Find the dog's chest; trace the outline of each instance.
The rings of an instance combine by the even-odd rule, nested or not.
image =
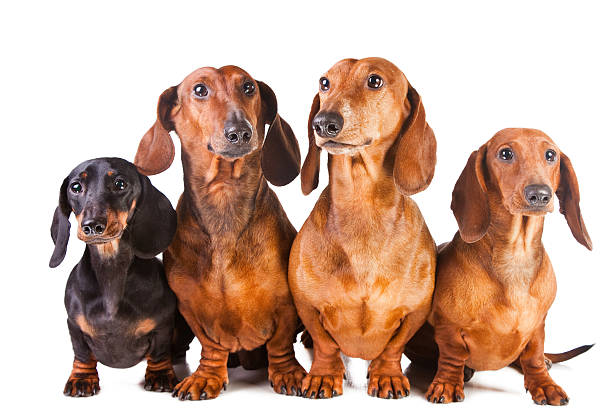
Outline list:
[[[267,341],[275,332],[278,307],[288,302],[289,296],[286,272],[287,267],[280,250],[272,248],[264,248],[259,245],[252,245],[248,248],[235,241],[232,247],[228,244],[202,252],[196,267],[198,274],[185,274],[181,272],[190,266],[182,262],[175,263],[169,272],[169,281],[179,300],[181,310],[191,315],[210,339],[230,350],[251,349],[259,346]]]
[[[481,289],[470,301],[474,307],[466,313],[471,315],[470,320],[462,329],[463,336],[470,351],[470,357],[469,366],[476,369],[496,369],[506,366],[517,358],[543,322],[554,297],[554,289],[551,290],[551,278],[554,286],[554,277],[545,271],[534,278],[527,273],[522,276],[515,276],[530,266],[515,262],[514,266],[505,265],[504,275],[506,280],[502,286],[493,286]],[[465,312],[467,308],[460,308]]]

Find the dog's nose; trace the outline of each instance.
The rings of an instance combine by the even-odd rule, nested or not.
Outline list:
[[[335,137],[339,134],[343,127],[343,117],[337,112],[324,111],[318,113],[313,120],[312,125],[317,134],[321,137],[327,138],[331,138]]]
[[[248,143],[251,139],[252,135],[252,130],[248,123],[243,120],[238,121],[229,121],[225,123],[224,135],[229,142],[233,144],[244,144]]]
[[[535,207],[542,207],[548,205],[552,197],[552,192],[551,188],[547,185],[537,184],[532,184],[525,187],[524,194],[526,199],[530,206]]]
[[[106,227],[106,220],[101,218],[94,218],[83,221],[81,227],[82,232],[87,236],[101,235],[105,231]]]

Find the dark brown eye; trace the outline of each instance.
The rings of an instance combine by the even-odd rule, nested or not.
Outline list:
[[[324,77],[321,77],[319,81],[320,87],[321,91],[325,91],[329,90],[330,86],[330,82],[328,78]]]
[[[246,81],[243,86],[243,90],[246,95],[250,95],[254,93],[256,88],[254,83],[250,81]]]
[[[379,75],[373,74],[368,77],[367,83],[369,88],[376,89],[381,88],[383,84],[383,80]]]
[[[511,148],[504,148],[499,151],[498,156],[501,160],[506,161],[511,161],[514,157],[514,153]]]
[[[208,95],[208,91],[207,87],[203,84],[198,84],[194,86],[193,91],[194,96],[201,99],[206,97]]]
[[[548,162],[554,162],[556,159],[557,154],[556,153],[554,150],[550,149],[546,151],[545,156],[545,157]]]
[[[119,178],[114,181],[114,185],[117,190],[124,190],[126,187],[127,189],[127,182],[126,182],[122,179]]]
[[[73,193],[78,194],[82,192],[82,185],[78,182],[73,182],[70,186],[70,188]]]

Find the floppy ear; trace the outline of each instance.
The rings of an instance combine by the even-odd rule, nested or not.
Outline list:
[[[579,207],[580,196],[577,178],[569,157],[561,152],[560,165],[560,183],[556,192],[560,205],[560,212],[564,215],[572,233],[576,240],[588,249],[592,251],[592,243],[581,215],[580,205]]]
[[[158,101],[157,114],[157,119],[154,124],[144,136],[141,140],[135,157],[134,162],[140,173],[147,175],[152,175],[160,173],[169,168],[173,161],[175,152],[174,145],[169,132],[175,130],[172,118],[172,109],[176,106],[177,100],[177,85],[168,89],[161,94]]]
[[[59,196],[59,203],[54,213],[51,228],[51,237],[55,245],[54,251],[51,257],[49,264],[51,268],[57,267],[63,260],[66,254],[68,241],[70,236],[70,225],[69,218],[71,210],[67,198],[68,178],[65,178],[61,186]]]
[[[490,213],[484,177],[486,158],[486,144],[477,151],[472,152],[453,190],[451,208],[457,221],[461,238],[466,242],[471,243],[479,240],[484,236],[488,229],[490,222]]]
[[[129,223],[129,227],[131,242],[136,256],[146,259],[154,257],[165,250],[170,244],[176,231],[177,223],[177,218],[176,213],[168,199],[158,190],[152,185],[148,177],[143,175],[139,175],[141,184],[141,193],[138,199],[134,213]]]
[[[257,81],[261,96],[263,115],[266,124],[270,125],[262,148],[261,165],[264,175],[269,182],[277,186],[282,186],[288,184],[297,177],[299,173],[301,160],[298,142],[290,126],[277,112],[277,102],[275,94],[269,86],[263,82]]]
[[[420,97],[416,90],[409,85],[407,100],[411,108],[411,114],[404,124],[399,137],[399,145],[396,152],[393,173],[395,184],[402,194],[411,195],[424,190],[430,183],[433,177],[436,163],[436,140],[433,132],[425,120],[425,111]]]
[[[301,185],[303,194],[307,195],[315,189],[317,188],[319,180],[320,158],[321,149],[316,144],[314,132],[312,125],[313,119],[320,109],[320,99],[318,94],[316,94],[313,100],[308,121],[308,134],[309,146],[307,156],[301,170]]]

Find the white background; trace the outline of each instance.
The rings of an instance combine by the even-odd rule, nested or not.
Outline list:
[[[323,2],[228,2],[175,2],[167,7],[153,2],[3,2],[0,12],[0,85],[2,214],[1,393],[2,406],[71,404],[80,406],[136,403],[149,406],[180,404],[169,396],[142,391],[144,364],[123,371],[99,366],[102,391],[97,397],[75,400],[61,394],[71,368],[72,354],[63,300],[66,278],[85,248],[73,235],[64,264],[52,271],[47,266],[52,250],[49,228],[61,181],[76,164],[94,157],[117,156],[132,160],[141,135],[153,124],[158,94],[200,66],[238,65],[276,90],[281,115],[293,126],[305,158],[307,114],[321,74],[341,58],[380,56],[395,62],[421,94],[429,122],[438,140],[438,165],[429,189],[415,197],[438,244],[451,238],[457,227],[449,207],[452,188],[469,155],[498,130],[507,127],[534,127],[546,131],[572,160],[581,186],[583,216],[595,247],[591,253],[574,241],[560,213],[548,214],[543,239],[558,276],[558,294],[547,321],[547,351],[558,352],[583,344],[598,343],[588,354],[552,368],[552,376],[570,394],[572,406],[608,406],[610,391],[606,384],[610,361],[610,227],[611,47],[610,10],[601,2],[447,2]],[[376,406],[428,406],[422,395],[428,379],[414,380],[412,396],[400,401],[376,400],[365,395],[365,389],[345,384],[345,396],[328,401],[308,401],[273,394],[263,372],[230,371],[231,386],[216,401],[198,402],[202,405],[243,404],[278,406],[288,404]],[[522,376],[510,368],[494,372],[479,372],[466,387],[466,406],[531,406],[531,398],[524,393]],[[294,225],[299,229],[320,194],[321,188],[304,198],[298,179],[284,188],[274,188]],[[181,164],[178,156],[170,170],[151,179],[175,204],[183,188]],[[199,357],[199,345],[194,341],[188,358],[194,368]],[[298,346],[298,358],[308,369],[311,357]],[[327,185],[326,165],[322,165],[321,187]],[[352,374],[364,384],[362,367]]]

